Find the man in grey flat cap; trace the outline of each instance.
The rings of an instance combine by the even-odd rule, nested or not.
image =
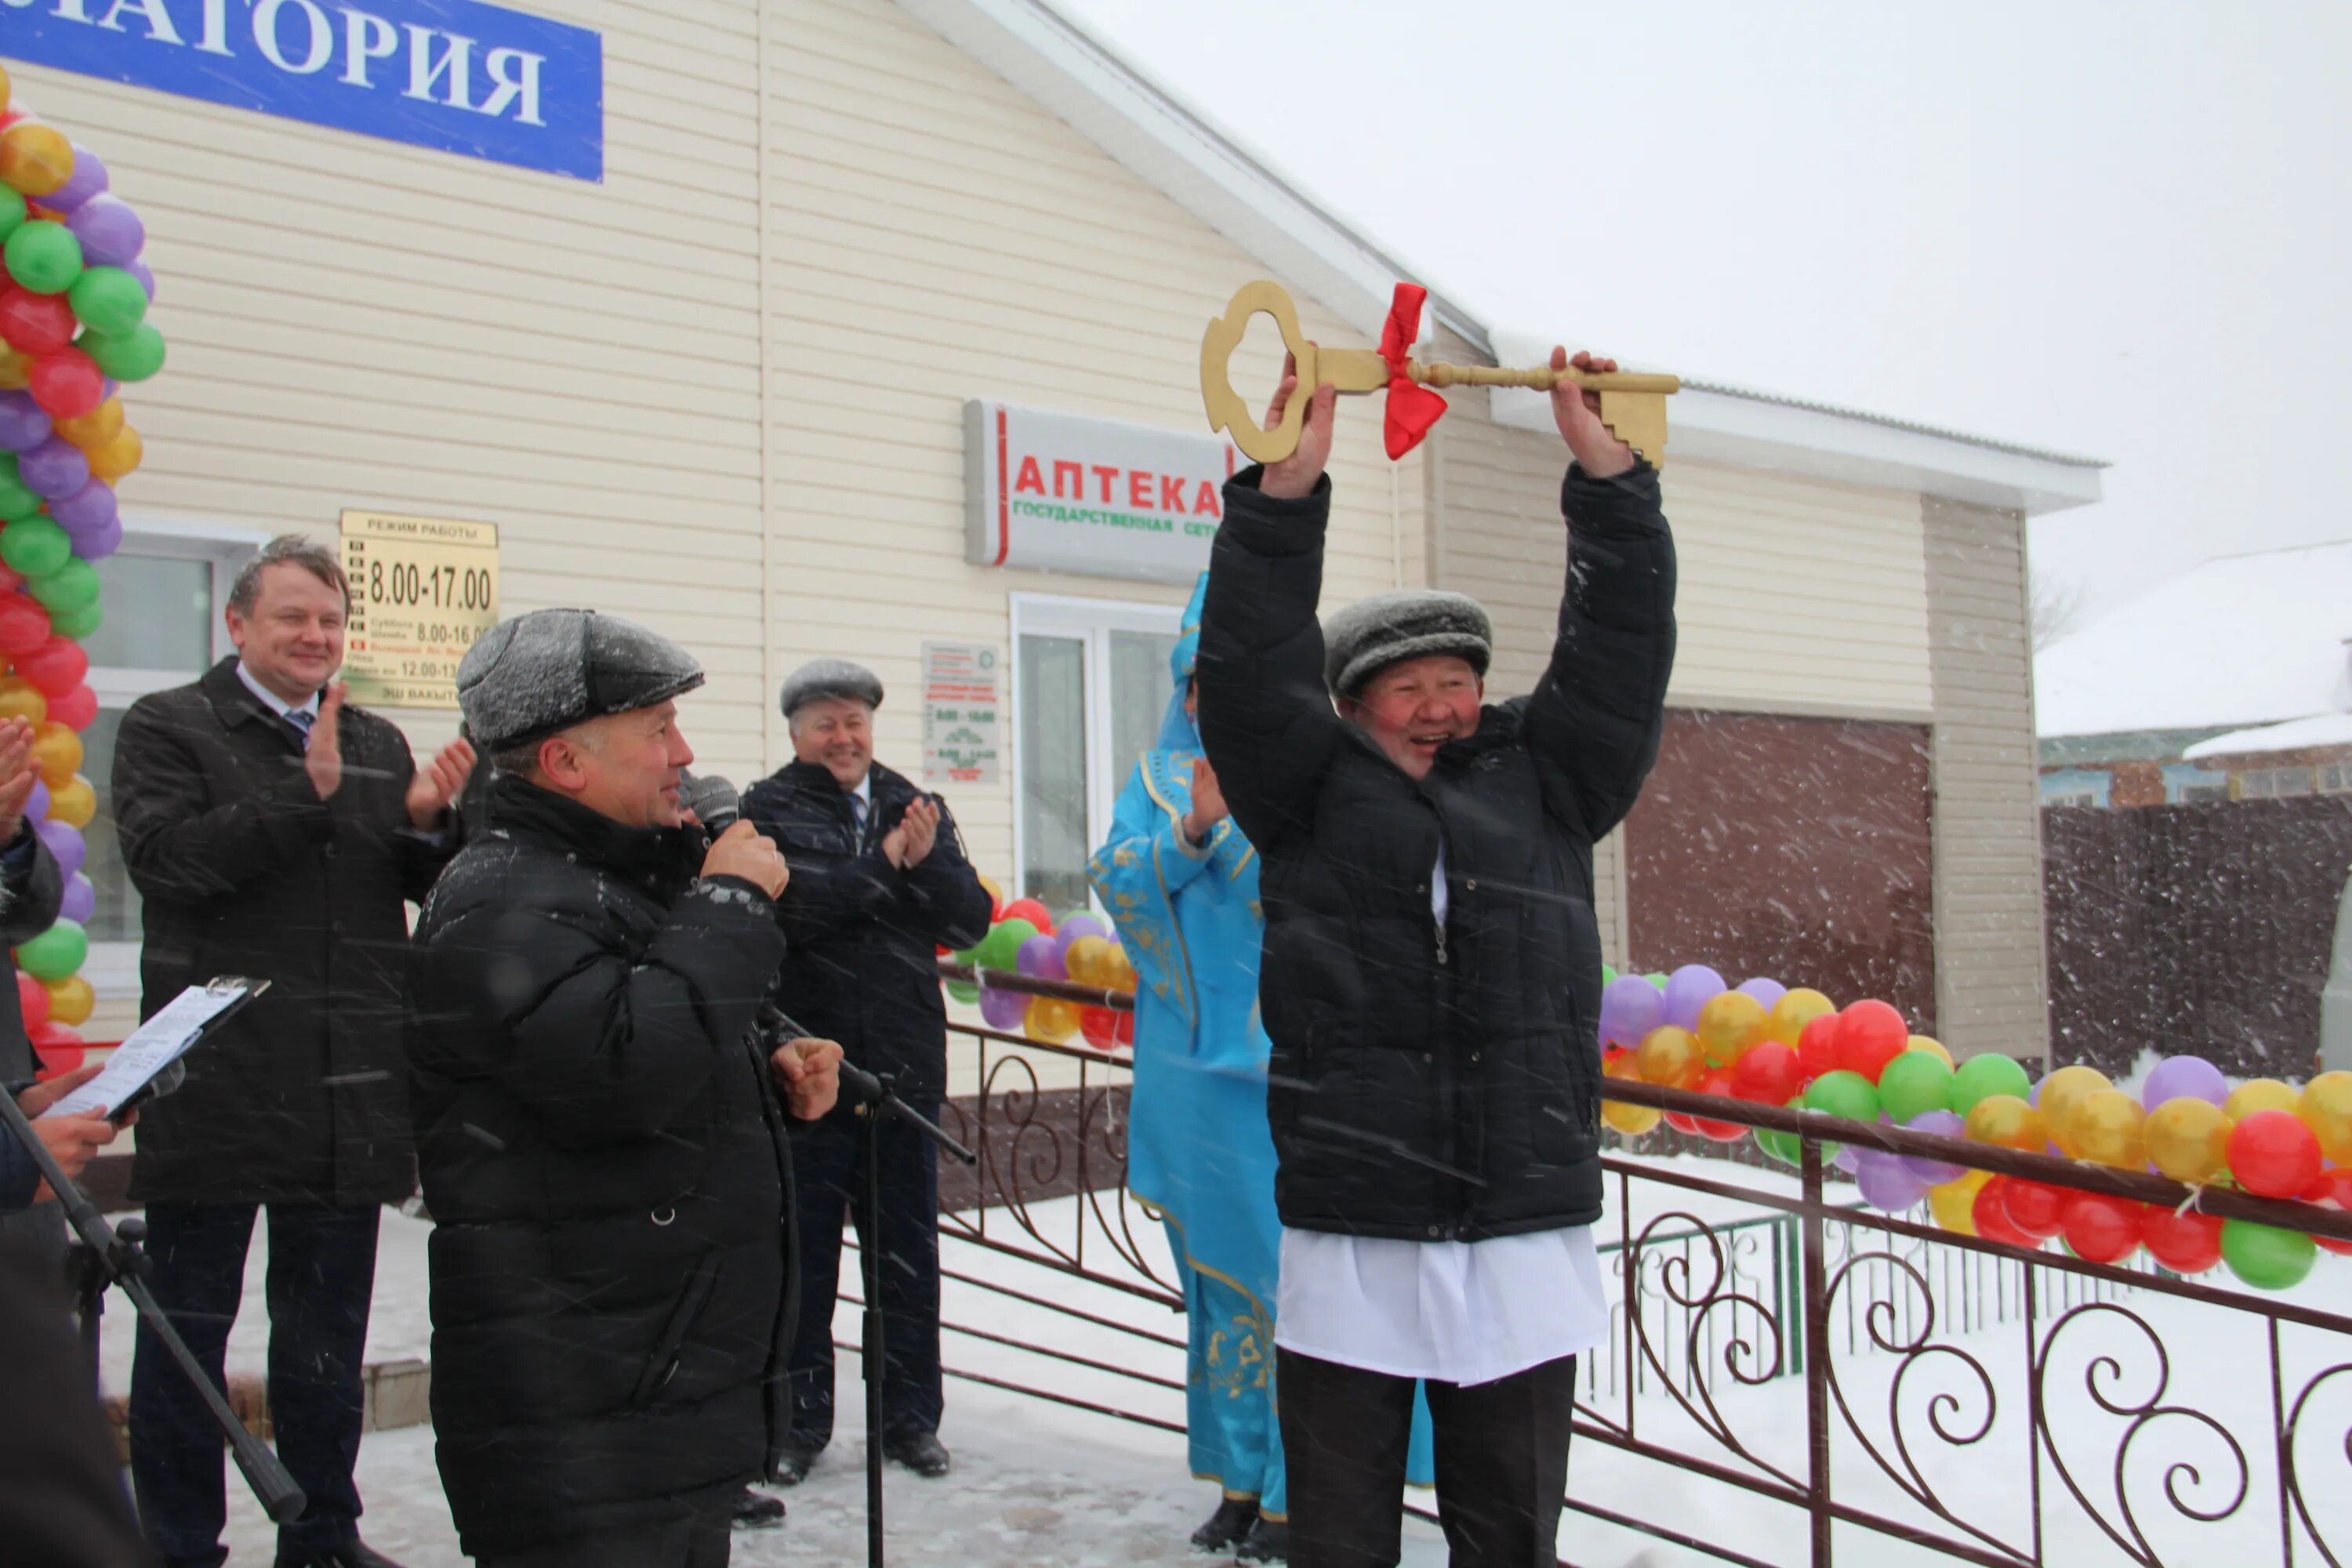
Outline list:
[[[413,1105],[425,1194],[436,1223],[430,1248],[437,1463],[464,1550],[498,1568],[707,1568],[728,1561],[730,1515],[745,1484],[773,1467],[791,1418],[784,1373],[797,1295],[787,1278],[793,1175],[786,1119],[822,1117],[835,1100],[840,1047],[825,1040],[771,1040],[757,1025],[785,947],[773,908],[788,875],[777,845],[743,822],[711,838],[679,805],[679,772],[694,756],[677,725],[675,700],[703,684],[701,668],[677,644],[627,622],[579,610],[543,610],[499,624],[468,652],[457,682],[468,731],[495,765],[482,831],[436,883],[417,930]]]
[[[1426,1388],[1442,1519],[1455,1568],[1552,1563],[1565,1489],[1576,1355],[1601,1341],[1609,1320],[1591,1226],[1599,1218],[1600,942],[1593,904],[1593,846],[1626,816],[1657,753],[1675,648],[1675,558],[1654,472],[1601,423],[1595,396],[1564,382],[1552,410],[1573,459],[1561,487],[1569,564],[1548,668],[1531,695],[1490,707],[1482,701],[1494,631],[1475,601],[1438,591],[1381,595],[1318,624],[1334,391],[1315,389],[1295,457],[1231,479],[1213,556],[1198,662],[1200,729],[1233,816],[1262,855],[1265,932],[1260,996],[1272,1048],[1269,1102],[1282,1235],[1276,1343],[1292,1568],[1376,1568],[1396,1563],[1414,1380]],[[1286,375],[1274,415],[1304,392]]]
[[[934,963],[939,947],[965,948],[986,934],[992,901],[971,867],[945,804],[873,759],[873,716],[885,693],[874,672],[845,659],[819,658],[793,672],[781,690],[796,760],[744,794],[741,816],[782,845],[793,879],[775,906],[789,944],[778,987],[781,1006],[806,1026],[839,1040],[854,1065],[895,1077],[898,1094],[928,1117],[945,1095],[945,1014]],[[944,1475],[950,1458],[936,1435],[943,1408],[940,1362],[937,1154],[931,1142],[891,1120],[878,1128],[881,1305],[888,1323],[883,1391],[886,1453],[922,1475]],[[792,1364],[794,1426],[774,1479],[790,1485],[802,1479],[830,1439],[834,1415],[833,1318],[845,1209],[863,1220],[859,1121],[838,1116],[796,1130],[803,1303]]]

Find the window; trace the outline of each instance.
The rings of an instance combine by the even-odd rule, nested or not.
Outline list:
[[[2097,807],[2103,804],[2094,792],[2086,790],[2045,793],[2042,803],[2048,806],[2078,807]]]
[[[2308,796],[2314,792],[2314,772],[2310,767],[2249,770],[2240,775],[2241,797],[2252,799]]]
[[[1137,760],[1154,742],[1171,694],[1168,660],[1177,637],[1181,612],[1174,607],[1016,595],[1012,602],[1015,658],[1014,714],[1015,849],[1020,893],[1038,899],[1057,913],[1087,904],[1087,859],[1108,833],[1115,802]]]
[[[2208,804],[2227,802],[2230,798],[2227,780],[2218,779],[2212,782],[2183,784],[2179,790],[2178,800],[2179,804]]]
[[[84,736],[84,773],[93,786],[98,809],[84,836],[89,850],[84,871],[94,886],[94,909],[88,929],[92,946],[85,973],[101,997],[136,996],[142,904],[122,861],[114,825],[110,772],[123,713],[141,696],[189,682],[230,649],[221,616],[236,570],[262,540],[257,533],[142,531],[130,536],[118,552],[96,563],[106,613],[100,627],[83,642],[91,662],[89,679],[100,710]]]
[[[2318,770],[2318,790],[2325,794],[2352,793],[2352,762],[2322,765]]]

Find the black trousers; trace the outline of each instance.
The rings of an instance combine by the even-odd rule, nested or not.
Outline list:
[[[882,1123],[878,1153],[881,1303],[885,1318],[884,1430],[877,1438],[937,1430],[943,1409],[940,1364],[937,1148],[929,1139],[892,1119]],[[844,1116],[799,1125],[792,1142],[802,1253],[802,1302],[791,1366],[794,1433],[820,1447],[831,1439],[835,1413],[834,1318],[840,1279],[845,1211],[856,1226],[860,1247],[872,1247],[862,1213],[864,1119]],[[914,1107],[935,1119],[936,1107]]]
[[[1453,1568],[1556,1568],[1556,1534],[1564,1501],[1576,1359],[1569,1356],[1480,1385],[1425,1383],[1432,1421],[1439,1510]],[[1291,1568],[1394,1568],[1401,1555],[1402,1495],[1405,1481],[1414,1382],[1277,1350],[1277,1381],[1288,1489]]]
[[[637,1526],[558,1538],[531,1547],[475,1558],[478,1568],[728,1568],[731,1545],[731,1507],[740,1488],[729,1487],[677,1498],[675,1517]]]
[[[380,1205],[346,1208],[274,1203],[268,1205],[268,1394],[277,1455],[309,1499],[305,1513],[278,1532],[281,1555],[317,1556],[356,1539],[361,1503],[352,1477],[362,1433],[363,1352],[375,1266]],[[223,1437],[199,1395],[158,1339],[142,1323],[136,1333],[129,1422],[131,1469],[142,1528],[170,1564],[216,1568],[227,1556],[219,1538],[226,1518]],[[237,1312],[256,1205],[154,1203],[146,1208],[151,1289],[215,1385],[223,1387],[226,1344]]]

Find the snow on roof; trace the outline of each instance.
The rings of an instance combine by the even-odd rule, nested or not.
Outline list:
[[[2189,747],[2181,754],[2189,761],[2270,752],[2282,752],[2352,745],[2352,712],[2333,712],[2263,726],[2231,731]]]
[[[2352,674],[2347,673],[2347,637],[2352,637],[2352,540],[2216,558],[2171,579],[2044,649],[2035,659],[2037,731],[2043,737],[2272,724],[2352,710]]]

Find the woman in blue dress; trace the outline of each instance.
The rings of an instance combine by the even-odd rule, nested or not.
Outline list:
[[[1197,736],[1193,680],[1203,574],[1171,656],[1173,691],[1156,746],[1141,759],[1118,802],[1108,840],[1090,859],[1090,879],[1139,975],[1129,1146],[1129,1189],[1163,1218],[1189,1315],[1188,1436],[1192,1473],[1223,1487],[1223,1501],[1192,1539],[1203,1551],[1234,1550],[1242,1562],[1281,1562],[1286,1555],[1283,1460],[1274,1382],[1274,1320],[1281,1234],[1274,1202],[1275,1155],[1266,1114],[1267,1038],[1258,1019],[1257,989],[1262,929],[1256,853],[1230,817]],[[1424,1486],[1432,1475],[1425,1410],[1417,1406],[1409,1476]]]

